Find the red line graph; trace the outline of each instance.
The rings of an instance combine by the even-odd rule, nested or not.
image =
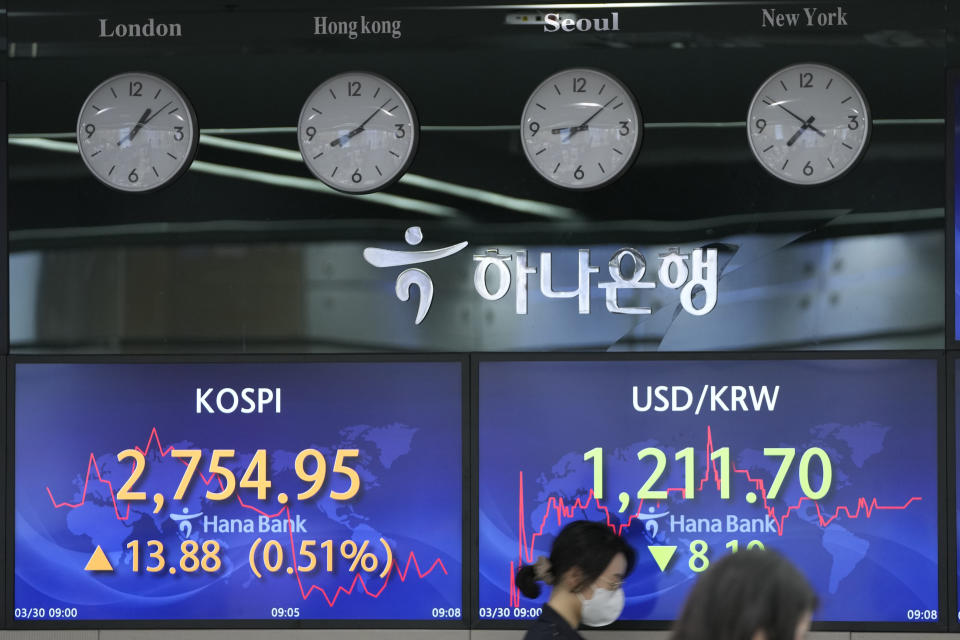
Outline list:
[[[435,559],[426,570],[422,570],[414,552],[411,551],[402,569],[398,558],[394,558],[392,566],[378,589],[372,590],[359,572],[355,573],[352,581],[349,587],[338,586],[332,597],[328,595],[325,589],[317,585],[305,587],[296,562],[292,563],[302,599],[306,600],[315,590],[322,594],[325,601],[332,608],[341,594],[352,595],[358,583],[366,595],[377,598],[382,594],[395,572],[401,582],[406,582],[411,566],[415,568],[418,579],[423,579],[439,567],[445,576],[449,574],[440,558]],[[49,486],[46,490],[54,507],[58,509],[64,507],[72,509],[81,507],[85,504],[92,471],[96,474],[96,480],[108,487],[117,520],[125,521],[129,518],[131,505],[127,503],[125,514],[121,516],[113,485],[110,481],[103,478],[94,453],[90,452],[80,502],[72,503],[67,501],[57,502]],[[290,534],[290,557],[297,558],[293,532],[294,528],[289,506],[283,506],[277,513],[270,514],[252,505],[246,504],[238,493],[235,497],[241,506],[269,518],[285,516],[287,520],[287,529]],[[163,448],[157,430],[153,428],[144,449],[134,448],[146,457],[154,442],[160,457],[166,457],[174,447]],[[212,474],[208,477],[198,470],[197,474],[206,487],[216,478],[222,491],[224,487],[223,481],[218,475]],[[188,465],[188,461],[180,459],[184,466]]]
[[[509,599],[511,608],[520,606],[520,594],[515,583],[515,575],[518,566],[535,562],[534,553],[537,538],[543,536],[547,525],[555,517],[558,528],[566,521],[577,519],[577,513],[592,507],[603,513],[608,526],[620,535],[632,525],[635,519],[641,516],[644,501],[640,500],[637,510],[623,523],[615,525],[612,521],[609,509],[596,498],[592,488],[584,499],[578,497],[569,504],[561,497],[549,496],[539,528],[527,540],[527,534],[523,471],[519,475],[518,526],[518,551],[517,562],[510,561]],[[777,535],[782,536],[785,523],[791,514],[801,508],[806,501],[814,505],[819,526],[825,528],[843,513],[849,519],[870,518],[875,510],[888,511],[903,511],[915,501],[921,501],[923,497],[911,497],[902,505],[880,505],[875,498],[859,497],[854,510],[845,505],[837,506],[831,514],[825,515],[819,502],[805,496],[800,498],[795,505],[788,505],[782,515],[778,515],[776,506],[769,504],[764,479],[752,477],[748,470],[739,468],[731,461],[731,471],[745,477],[762,497],[762,505],[765,513],[776,521]],[[707,425],[707,436],[704,474],[699,483],[698,491],[702,492],[706,484],[712,479],[717,492],[721,492],[721,477],[715,460],[710,459],[715,450],[711,427]],[[685,488],[667,488],[667,494],[678,493],[685,499]]]

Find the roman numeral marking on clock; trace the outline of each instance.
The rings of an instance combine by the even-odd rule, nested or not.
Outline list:
[[[784,91],[788,91],[788,89],[783,80],[780,80],[780,84],[781,84],[784,90]]]
[[[622,151],[616,148],[612,148],[612,150],[616,153],[620,155],[623,155]]]
[[[375,168],[378,174],[378,175],[382,177],[382,175],[383,175],[381,171],[377,165],[375,165]]]
[[[113,87],[110,87],[110,90],[113,95],[113,96],[116,100],[118,97],[118,96]]]
[[[603,174],[605,171],[601,163],[598,162],[598,166]]]
[[[317,109],[313,107],[310,108],[316,113],[320,115],[322,115],[322,112]]]
[[[166,155],[167,155],[173,159],[175,160],[179,159],[176,156],[169,152],[167,152]]]
[[[853,150],[853,147],[846,143],[847,142],[842,142],[842,145],[847,148]]]
[[[159,178],[159,174],[155,166],[152,166],[152,169],[155,174],[155,176]]]
[[[833,78],[830,78],[825,88],[828,91],[833,81]]]
[[[850,96],[845,99],[841,101],[841,104],[845,104],[847,102],[852,99],[852,96]]]
[[[379,86],[373,96],[375,99],[380,92],[381,88]]]
[[[102,152],[102,150],[99,150],[90,155],[92,156],[90,157],[94,157],[96,156]]]
[[[553,85],[558,95],[562,95],[559,87],[555,84]]]
[[[328,90],[329,91],[335,101],[337,99],[335,94],[332,88]]]
[[[782,167],[781,166],[781,170],[785,170],[786,167],[789,161],[789,159],[786,159]]]
[[[537,107],[541,108],[542,110],[546,110],[546,107],[545,107],[539,103],[535,103]]]
[[[401,156],[394,151],[390,149],[389,153],[399,159]]]
[[[538,156],[546,151],[546,148],[544,148],[534,154]]]
[[[835,170],[835,166],[831,159],[828,158],[828,162],[833,170],[834,168]]]
[[[176,107],[170,111],[166,112],[169,114],[172,114],[179,110],[179,109],[180,108]]]
[[[162,91],[162,89],[158,89],[154,97],[154,100],[156,100],[159,96]]]
[[[108,174],[108,176],[112,175],[113,172],[116,166],[117,165],[113,165],[109,171]]]
[[[767,148],[763,149],[763,152],[767,152],[771,150],[774,146],[774,145],[770,144]]]
[[[598,93],[598,95],[602,95],[603,91],[605,87],[605,84],[603,84],[600,89]]]
[[[615,110],[622,106],[623,106],[624,103],[622,101],[620,104],[619,102],[616,106],[612,107],[612,110]]]
[[[560,167],[560,164],[562,164],[558,162],[553,172],[554,174],[557,173],[557,172]]]
[[[315,160],[322,156],[323,156],[323,152],[321,152],[311,158]]]

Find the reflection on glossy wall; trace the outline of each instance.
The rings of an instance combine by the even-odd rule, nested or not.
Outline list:
[[[669,289],[657,279],[658,258],[671,247],[630,245],[650,260],[644,280],[656,288],[621,291],[619,307],[650,310],[649,314],[610,313],[600,282],[612,281],[606,264],[619,245],[585,245],[600,273],[592,274],[588,315],[579,313],[578,298],[548,298],[540,292],[540,274],[528,275],[527,314],[517,313],[516,264],[510,266],[509,289],[499,301],[481,297],[473,280],[478,262],[471,258],[495,247],[503,256],[525,249],[533,262],[542,252],[552,254],[553,291],[578,290],[578,247],[493,245],[472,245],[458,255],[423,266],[434,283],[433,301],[421,325],[414,324],[419,302],[416,287],[408,302],[397,299],[394,281],[403,268],[378,269],[363,261],[364,242],[345,242],[167,247],[95,248],[16,253],[11,262],[14,306],[11,318],[11,339],[14,350],[147,351],[257,352],[403,350],[615,350],[943,348],[943,237],[934,231],[798,241],[793,234],[729,236],[714,244],[721,253],[716,307],[700,317],[687,313],[680,301],[681,289]],[[492,268],[484,290],[495,294],[501,285]],[[701,307],[703,295],[693,299]]]

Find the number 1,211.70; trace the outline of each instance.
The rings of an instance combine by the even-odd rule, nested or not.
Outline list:
[[[832,466],[828,454],[820,447],[810,447],[800,456],[798,477],[803,494],[812,500],[822,499],[828,492],[832,482]],[[637,500],[665,500],[668,496],[668,490],[654,490],[653,486],[659,481],[667,466],[667,454],[659,448],[647,447],[638,452],[637,456],[640,461],[652,457],[656,467],[637,493]],[[776,499],[796,456],[796,448],[770,447],[763,450],[764,457],[780,457],[780,466],[772,483],[765,495],[767,499]],[[724,447],[711,452],[710,459],[719,473],[719,486],[722,499],[730,499],[730,472],[731,468],[729,448]],[[674,454],[675,461],[684,463],[684,485],[682,489],[684,499],[693,499],[695,494],[695,453],[693,447],[687,447]],[[584,461],[593,461],[593,477],[594,495],[600,501],[604,497],[603,474],[603,447],[596,447],[584,453]],[[814,458],[819,460],[822,472],[820,486],[816,490],[811,486],[810,465]],[[630,497],[623,491],[620,495],[621,502],[625,502]]]

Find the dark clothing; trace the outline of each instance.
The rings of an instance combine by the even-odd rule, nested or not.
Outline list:
[[[569,624],[565,619],[549,606],[545,604],[541,614],[524,635],[524,640],[585,640]]]

